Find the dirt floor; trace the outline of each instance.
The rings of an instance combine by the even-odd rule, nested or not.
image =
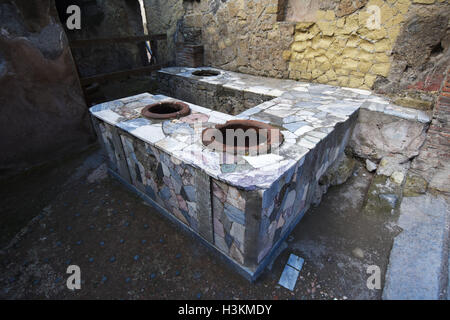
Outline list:
[[[371,290],[366,287],[368,265],[378,265],[381,269],[383,279],[396,230],[390,216],[366,217],[361,214],[361,208],[372,177],[362,166],[344,185],[330,188],[320,206],[310,210],[288,238],[285,248],[276,260],[254,284],[250,283],[232,270],[212,252],[168,221],[138,197],[104,172],[103,158],[98,150],[74,159],[3,183],[0,220],[1,247],[0,256],[0,299],[267,299],[381,299],[381,290]],[[291,252],[304,258],[305,262],[294,291],[290,291],[276,284]],[[70,291],[66,286],[68,264],[81,267],[82,290]]]

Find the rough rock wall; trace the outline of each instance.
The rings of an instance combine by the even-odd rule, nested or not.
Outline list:
[[[316,20],[313,24],[305,22],[297,24],[296,28],[295,41],[291,48],[290,65],[290,78],[344,86],[364,88],[371,88],[378,77],[385,77],[389,74],[391,50],[396,40],[410,5],[410,0],[385,1],[377,0],[370,0],[366,4],[362,3],[359,10],[352,6],[345,7],[341,5],[334,10],[317,10],[316,15]],[[366,9],[373,6],[377,8],[379,14],[375,11],[370,12]],[[379,26],[371,17],[380,16]]]
[[[256,75],[283,78],[288,78],[287,63],[283,56],[283,52],[288,49],[293,40],[294,24],[286,22],[277,22],[279,10],[277,0],[258,1],[252,0],[230,0],[226,1],[216,0],[204,0],[199,3],[187,3],[187,9],[184,18],[184,25],[200,28],[202,33],[202,42],[205,48],[205,64],[224,69]]]
[[[450,4],[448,0],[317,0],[206,0],[194,1],[172,0],[164,2],[157,0],[146,0],[148,12],[153,12],[153,26],[159,31],[168,32],[170,39],[168,55],[174,62],[175,40],[203,43],[205,50],[205,64],[223,69],[264,76],[287,78],[358,88],[374,89],[381,93],[396,93],[397,103],[411,107],[430,108],[433,100],[429,95],[422,95],[420,91],[436,92],[442,79],[441,66],[448,64],[448,20]],[[406,91],[409,96],[418,96],[417,101],[408,101],[402,98]]]
[[[10,170],[19,169],[49,160],[68,152],[74,152],[86,146],[93,139],[87,110],[77,76],[74,64],[64,31],[59,22],[53,0],[32,1],[24,0],[7,1],[3,0],[0,3],[0,104],[2,113],[0,117],[0,146],[2,151],[0,155],[0,173]]]
[[[447,0],[370,0],[346,1],[323,0],[318,2],[319,10],[296,25],[295,41],[289,53],[284,53],[289,60],[290,78],[337,85],[369,89],[374,89],[379,92],[397,95],[406,91],[437,91],[442,80],[442,75],[449,60],[448,45],[449,40],[448,21],[450,7]],[[431,107],[431,99],[419,94],[419,101],[410,102],[406,99],[397,99],[397,103],[413,107]],[[308,2],[303,0],[289,0],[289,2]]]
[[[171,65],[175,65],[175,46],[176,40],[175,40],[177,28],[182,19],[185,11],[183,5],[183,0],[144,0],[144,3],[147,15],[147,20],[148,32],[151,34],[167,33],[167,42],[162,41],[158,44],[157,57],[158,63],[165,63]]]
[[[301,1],[297,0],[280,0],[278,3],[279,12],[278,19],[280,21],[289,21],[293,22],[304,21],[314,21],[316,16],[316,12],[319,8],[319,1],[311,0],[305,0]]]
[[[392,50],[392,62],[388,76],[378,78],[374,86],[375,90],[381,93],[392,94],[401,93],[396,102],[400,104],[423,109],[429,109],[434,101],[430,97],[430,93],[438,92],[445,73],[445,69],[450,63],[450,30],[449,26],[450,8],[447,2],[421,1],[432,3],[427,5],[413,3],[405,18],[404,26],[396,41]]]
[[[450,170],[450,92],[450,67],[447,68],[446,77],[442,82],[440,95],[433,111],[433,117],[431,125],[428,131],[424,146],[421,148],[419,156],[412,161],[411,174],[422,177],[429,182],[429,187],[442,192],[450,193],[450,178],[449,174]]]
[[[342,86],[371,89],[378,92],[392,95],[396,103],[411,107],[426,109],[432,108],[433,96],[422,91],[436,93],[442,80],[445,67],[449,62],[449,31],[448,24],[450,13],[449,3],[445,0],[386,0],[343,1],[321,0],[317,11],[306,20],[302,21],[296,25],[295,41],[292,46],[290,52],[284,54],[289,60],[290,78]],[[289,2],[307,2],[303,0],[289,0]]]

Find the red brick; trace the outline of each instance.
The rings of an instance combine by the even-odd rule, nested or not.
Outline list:
[[[450,97],[448,96],[443,95],[446,93],[442,93],[444,94],[440,96],[439,103],[441,104],[450,105]]]
[[[450,78],[450,68],[449,68],[446,75],[446,79],[442,82],[441,91],[433,111],[433,120],[428,130],[426,140],[420,154],[421,161],[427,162],[427,159],[434,159],[441,163],[446,162],[450,160],[450,82],[448,81]],[[423,170],[423,168],[419,166],[419,170]]]

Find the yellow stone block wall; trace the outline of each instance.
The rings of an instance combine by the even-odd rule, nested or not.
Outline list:
[[[398,36],[404,32],[404,22],[425,7],[450,1],[450,0],[369,0],[362,8],[343,12],[354,12],[343,16],[335,16],[343,10],[317,10],[312,16],[313,22],[293,22],[280,18],[282,0],[205,0],[199,1],[167,0],[144,0],[147,6],[150,32],[166,32],[168,36],[166,51],[163,41],[158,49],[169,57],[169,61],[175,62],[175,42],[185,30],[196,30],[201,32],[197,43],[204,45],[204,64],[227,70],[262,76],[293,79],[335,85],[359,88],[372,89],[377,78],[388,76],[392,66],[392,57],[391,53]],[[373,15],[368,9],[374,6],[379,8],[380,28],[368,27],[367,23]],[[342,4],[347,2],[330,0],[330,2]]]
[[[283,54],[289,62],[289,77],[298,80],[302,80],[334,85],[368,89],[372,88],[377,76],[387,76],[390,69],[390,60],[391,51],[400,32],[412,0],[370,0],[365,7],[349,15],[338,18],[333,11],[317,10],[316,22],[301,22],[296,25],[294,40],[289,52]],[[368,21],[374,16],[373,11],[367,11],[372,6],[379,8],[380,28],[373,28]],[[436,2],[433,0],[413,0],[413,2],[425,3]]]

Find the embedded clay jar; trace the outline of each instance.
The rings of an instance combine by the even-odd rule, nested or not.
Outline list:
[[[262,152],[271,153],[272,148],[280,146],[283,142],[284,138],[279,129],[262,122],[251,120],[231,120],[223,124],[216,125],[214,128],[207,128],[202,131],[202,143],[206,146],[225,152],[236,154],[259,154]],[[226,133],[228,129],[234,130],[235,134],[237,130],[244,134],[244,140],[242,141],[233,134],[231,141],[228,141]],[[248,130],[255,130],[255,139],[249,139]],[[222,141],[218,141],[216,136],[220,136]]]
[[[200,70],[197,70],[193,72],[192,71],[192,75],[206,77],[218,76],[220,73],[219,71],[204,69]]]
[[[190,107],[185,103],[177,101],[175,102],[159,102],[145,106],[141,112],[142,116],[149,119],[167,119],[178,118],[189,115],[190,111]]]

